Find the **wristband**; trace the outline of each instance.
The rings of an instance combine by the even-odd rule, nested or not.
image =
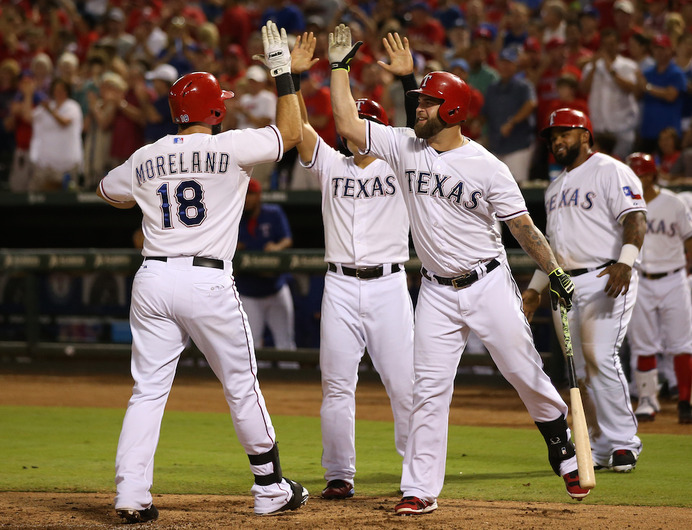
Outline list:
[[[543,292],[545,288],[549,285],[550,281],[549,277],[546,273],[539,269],[536,269],[534,274],[527,288],[528,289],[532,289],[539,293],[539,294]]]
[[[292,73],[291,76],[293,83],[294,89],[296,92],[300,90],[301,74],[296,73]]]
[[[622,263],[632,267],[637,259],[639,253],[639,249],[636,245],[630,244],[626,244],[622,247],[620,256],[617,261],[618,263]]]
[[[275,77],[278,98],[286,95],[295,94],[295,88],[293,83],[291,74],[287,72]]]

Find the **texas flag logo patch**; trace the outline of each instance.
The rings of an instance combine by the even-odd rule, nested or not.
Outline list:
[[[182,144],[184,140],[184,138],[182,137],[175,137],[173,140],[174,144]]]
[[[641,195],[638,194],[634,191],[628,186],[625,186],[622,188],[625,195],[630,197],[634,200],[640,200],[642,199]]]

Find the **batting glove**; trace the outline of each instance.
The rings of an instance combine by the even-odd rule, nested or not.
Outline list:
[[[574,290],[574,285],[569,275],[567,275],[559,266],[549,274],[550,286],[550,296],[553,310],[557,310],[561,299],[564,303],[565,307],[569,312],[572,306],[572,298]]]
[[[328,48],[328,56],[332,70],[341,69],[350,70],[350,64],[359,48],[364,42],[358,41],[354,46],[352,44],[350,28],[343,24],[341,24],[335,28],[334,33],[329,33]]]
[[[286,31],[282,28],[279,34],[279,30],[274,22],[269,21],[261,29],[264,50],[264,54],[253,55],[253,59],[258,60],[268,67],[272,76],[275,77],[285,73],[291,74],[291,58]]]

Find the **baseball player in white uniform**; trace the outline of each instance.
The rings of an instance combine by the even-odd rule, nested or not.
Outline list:
[[[647,208],[647,229],[641,252],[641,260],[637,267],[639,274],[639,290],[630,325],[628,335],[631,353],[638,358],[635,376],[639,400],[635,413],[639,421],[653,421],[660,408],[658,400],[658,375],[656,354],[672,355],[679,392],[678,403],[679,423],[692,424],[692,412],[690,408],[690,378],[692,362],[692,299],[687,279],[685,249],[692,254],[692,215],[683,201],[672,192],[656,185],[657,169],[653,156],[643,153],[632,153],[625,161],[641,181]]]
[[[354,156],[346,157],[322,140],[309,123],[306,108],[298,91],[301,102],[303,125],[303,140],[298,146],[301,163],[311,171],[319,181],[322,194],[322,208],[325,237],[325,260],[328,264],[321,309],[320,361],[323,395],[321,410],[322,458],[327,484],[321,495],[327,499],[344,499],[354,496],[355,460],[355,397],[359,364],[366,348],[388,394],[393,412],[396,450],[403,457],[406,446],[413,387],[413,309],[403,264],[409,259],[408,237],[409,223],[401,187],[389,165],[382,160],[360,154],[351,146]],[[311,67],[316,40],[312,34],[303,34],[292,51],[292,68],[295,75]],[[360,117],[382,124],[389,122],[384,109],[371,99],[357,101]],[[294,75],[294,84],[299,83],[299,76]]]
[[[565,108],[552,112],[548,126],[541,132],[556,159],[565,169],[549,186],[545,194],[547,217],[546,235],[560,264],[573,279],[575,285],[574,308],[568,315],[578,379],[585,384],[593,409],[586,403],[593,459],[598,468],[609,468],[617,472],[632,471],[643,446],[637,434],[637,423],[631,404],[626,377],[620,364],[619,349],[625,336],[637,293],[637,274],[633,267],[643,241],[646,228],[646,208],[639,180],[626,165],[609,156],[592,152],[593,137],[589,118],[582,112]],[[547,282],[537,272],[524,294],[524,308],[527,316],[533,315],[540,301],[540,293]],[[556,332],[562,340],[562,327],[559,312],[553,311]]]
[[[428,73],[415,93],[418,97],[416,130],[392,128],[360,118],[349,88],[348,66],[360,44],[352,46],[349,28],[342,25],[329,37],[332,101],[337,130],[363,153],[388,161],[403,189],[417,255],[421,260],[423,277],[415,314],[414,353],[414,398],[401,484],[403,497],[394,510],[398,515],[423,514],[435,510],[444,483],[449,410],[457,367],[471,330],[481,339],[504,377],[514,386],[545,439],[552,468],[564,481],[570,496],[581,499],[590,492],[579,485],[576,458],[566,421],[568,408],[542,368],[542,361],[534,346],[530,327],[522,312],[520,295],[507,263],[505,250],[495,225],[496,218],[504,221],[528,253],[548,272],[557,305],[559,298],[569,308],[573,285],[558,265],[545,239],[528,215],[522,194],[506,166],[478,144],[462,136],[459,125],[466,117],[470,96],[469,87],[459,78],[446,72]]]
[[[262,29],[264,49],[278,87],[277,125],[257,130],[233,131],[217,134],[226,111],[224,101],[234,95],[221,89],[212,74],[197,72],[182,77],[170,88],[169,99],[173,121],[179,125],[179,132],[137,150],[125,163],[111,171],[100,182],[97,194],[119,209],[140,206],[143,216],[143,262],[134,279],[130,316],[133,340],[131,369],[135,385],[124,419],[116,456],[116,511],[127,523],[154,521],[159,514],[152,501],[153,462],[165,406],[182,350],[193,340],[222,384],[238,439],[248,455],[255,481],[252,487],[255,514],[266,515],[298,508],[308,500],[307,489],[282,476],[274,429],[258,384],[252,335],[232,277],[232,263],[246,191],[253,164],[276,160],[301,140],[300,111],[290,75],[290,56],[285,32],[269,22]]]

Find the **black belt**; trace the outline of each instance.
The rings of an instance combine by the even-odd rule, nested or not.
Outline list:
[[[652,280],[660,279],[669,275],[674,274],[678,272],[684,268],[682,267],[679,268],[672,271],[661,273],[656,273],[652,274],[643,272],[640,272],[641,276],[647,279]]]
[[[611,260],[606,263],[596,267],[590,268],[586,268],[567,270],[563,271],[572,277],[582,275],[586,273],[595,271],[617,263],[615,260]]]
[[[479,278],[476,270],[470,272],[453,278],[440,277],[429,273],[424,267],[420,270],[427,279],[433,280],[442,285],[449,285],[459,289],[467,287],[476,282]],[[485,265],[486,271],[488,273],[498,267],[501,263],[496,259],[494,259]]]
[[[382,277],[384,274],[384,266],[382,265],[377,266],[358,268],[352,268],[341,266],[341,272],[345,275],[362,279],[369,279]],[[400,264],[391,264],[391,273],[399,272],[402,268]],[[328,270],[332,272],[338,272],[338,267],[332,263],[328,263]]]
[[[193,266],[205,267],[212,268],[220,269],[224,269],[224,263],[222,260],[200,257],[194,257],[192,262]],[[145,261],[152,260],[166,262],[168,261],[168,257],[148,256],[144,258]]]

